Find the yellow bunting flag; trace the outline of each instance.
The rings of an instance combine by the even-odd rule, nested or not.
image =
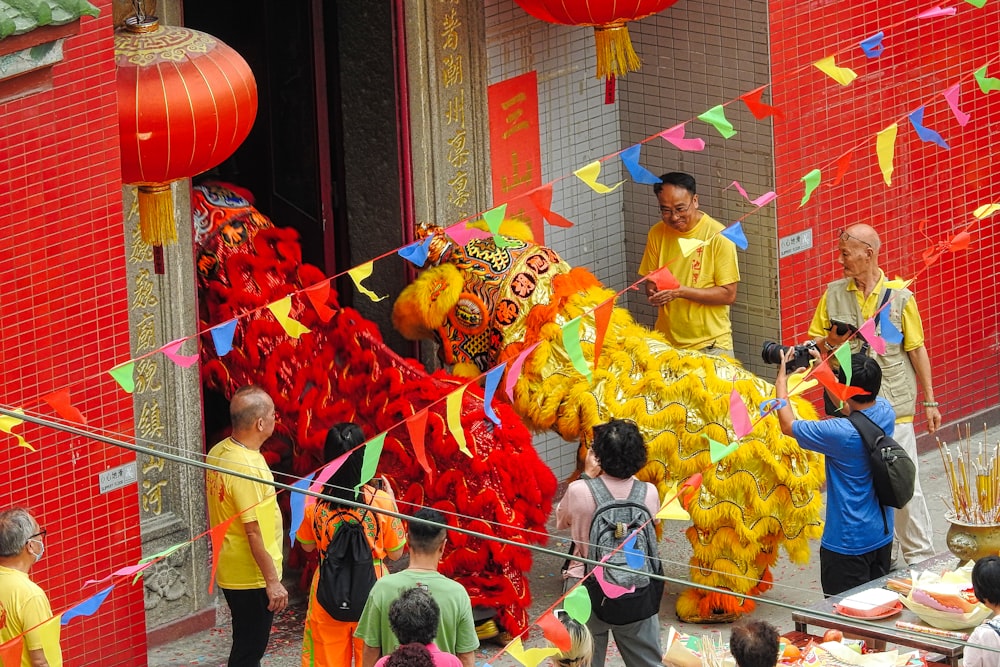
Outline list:
[[[835,56],[829,56],[813,63],[814,66],[829,76],[841,85],[846,86],[850,84],[857,76],[855,72],[849,68],[837,66],[835,62]]]
[[[700,247],[706,245],[706,241],[692,238],[678,237],[677,241],[680,247],[683,256],[687,257]]]
[[[289,316],[291,308],[291,297],[287,296],[282,299],[271,303],[267,306],[289,336],[293,338],[298,339],[301,334],[311,332],[307,327]]]
[[[55,658],[60,655],[60,647],[59,642],[61,621],[62,615],[58,614],[41,624],[36,630],[37,634],[41,640],[43,652],[49,660],[49,664],[54,664]]]
[[[789,397],[800,394],[816,386],[819,383],[813,379],[805,379],[806,373],[805,369],[788,376],[788,390]]]
[[[8,434],[16,438],[18,445],[32,451],[36,451],[34,447],[27,442],[24,437],[12,431],[13,428],[24,423],[24,421],[15,417],[4,415],[0,415],[0,431]],[[13,411],[23,415],[23,411],[19,408]]]
[[[447,422],[449,429],[456,441],[461,452],[471,458],[473,455],[468,447],[464,431],[461,422],[461,409],[463,396],[467,385],[462,385],[460,388],[448,394],[446,402]]]
[[[135,388],[133,375],[134,365],[133,360],[113,368],[108,372],[122,388],[126,393],[133,393]]]
[[[909,285],[913,283],[913,279],[907,279],[897,276],[894,280],[886,281],[884,285],[885,289],[898,290],[909,288]]]
[[[877,133],[877,140],[876,149],[879,166],[882,172],[884,180],[887,186],[891,186],[891,176],[894,168],[893,163],[895,143],[898,129],[898,125],[894,123]]]
[[[690,521],[691,518],[689,514],[682,506],[680,502],[676,483],[673,483],[667,490],[665,496],[667,499],[660,508],[655,517],[662,520],[673,520]]]
[[[526,667],[536,667],[543,660],[549,657],[560,653],[560,650],[556,647],[525,649],[523,645],[520,637],[516,637],[506,648],[507,653],[513,658]]]
[[[1000,204],[994,203],[982,205],[975,209],[972,215],[977,219],[984,219],[998,210],[1000,210]]]
[[[373,271],[373,260],[366,263],[350,269],[348,272],[358,290],[374,302],[379,302],[389,295],[379,296],[367,288],[362,285],[362,281],[370,277]]]
[[[578,178],[595,191],[601,194],[606,194],[612,192],[626,181],[621,181],[610,187],[596,181],[600,174],[601,164],[599,159],[573,172]]]

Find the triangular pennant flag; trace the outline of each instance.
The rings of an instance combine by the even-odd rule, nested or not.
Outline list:
[[[210,570],[210,576],[208,584],[208,593],[211,595],[213,591],[219,559],[226,533],[233,522],[240,515],[233,515],[224,520],[210,529],[210,536],[212,547],[212,560]]]
[[[783,112],[776,107],[767,104],[761,101],[761,97],[763,92],[767,86],[762,86],[740,96],[740,99],[744,102],[750,112],[758,121],[772,115],[779,119],[785,118]]]
[[[386,298],[389,295],[380,296],[362,285],[362,282],[369,277],[370,277],[373,271],[373,261],[370,261],[348,270],[348,273],[354,283],[357,290],[369,298],[372,302],[378,302]]]
[[[835,56],[829,56],[813,63],[815,67],[843,86],[849,85],[857,76],[855,72],[849,68],[836,66]]]
[[[177,543],[158,552],[148,556],[143,557],[139,562],[141,564],[148,564],[167,557],[177,551],[192,544],[192,542],[185,541]]]
[[[571,650],[572,646],[572,640],[565,625],[550,612],[545,612],[535,623],[542,629],[544,637],[561,652],[565,653]]]
[[[971,115],[964,112],[959,108],[960,84],[955,84],[942,92],[959,125],[963,127],[969,122]]]
[[[852,368],[851,349],[849,343],[843,343],[835,350],[834,355],[838,361],[845,376],[844,385],[850,385],[853,375]]]
[[[615,296],[599,304],[594,310],[595,330],[594,359],[594,370],[598,369],[598,363],[614,306]]]
[[[645,279],[653,281],[658,291],[669,290],[680,288],[680,284],[674,275],[670,272],[668,267],[665,265],[649,273]]]
[[[910,113],[908,117],[915,131],[920,139],[926,142],[934,143],[945,149],[950,149],[949,145],[937,131],[927,128],[923,124],[923,118],[926,107],[922,106]]]
[[[984,94],[996,90],[1000,90],[1000,79],[986,76],[987,66],[984,66],[974,72],[974,76],[981,90]]]
[[[737,133],[725,115],[724,105],[718,105],[697,116],[698,119],[711,125],[718,131],[721,136],[727,139],[732,137]]]
[[[943,8],[939,6],[935,6],[935,7],[925,10],[917,15],[917,19],[924,19],[935,18],[945,16],[952,16],[956,14],[957,9],[954,7]]]
[[[483,219],[486,223],[488,228],[492,234],[495,246],[499,249],[506,248],[511,245],[500,233],[500,228],[506,215],[507,204],[505,203],[488,211],[483,214]]]
[[[237,324],[237,320],[233,319],[216,326],[210,330],[217,355],[220,357],[227,355],[232,349],[233,340]]]
[[[886,186],[891,186],[891,176],[894,169],[893,163],[895,144],[898,128],[898,124],[894,123],[877,133],[876,149],[879,166],[883,176]]]
[[[800,180],[804,183],[805,191],[799,206],[800,208],[808,202],[813,192],[819,185],[821,181],[821,169],[813,169],[804,175]]]
[[[590,367],[586,361],[582,350],[580,337],[581,317],[578,316],[566,323],[562,328],[562,340],[564,348],[572,363],[575,369],[590,382],[592,378],[592,372]]]
[[[711,438],[704,434],[701,434],[702,437],[709,441],[710,461],[714,465],[734,451],[739,447],[739,443],[734,442],[726,445]]]
[[[597,581],[605,596],[612,599],[615,599],[635,591],[635,586],[634,584],[626,588],[608,581],[605,577],[603,566],[594,566],[593,575]]]
[[[885,289],[893,289],[897,290],[904,289],[908,288],[913,281],[913,279],[905,280],[897,276],[898,277],[892,280],[887,280],[884,284]]]
[[[747,407],[742,397],[735,388],[731,391],[730,400],[730,416],[737,439],[741,439],[752,431],[752,424],[751,424]]]
[[[302,334],[311,332],[308,328],[296,320],[290,317],[291,303],[291,297],[290,295],[271,303],[267,306],[285,331],[287,335],[297,340]]]
[[[874,317],[864,322],[858,330],[859,334],[863,337],[877,354],[884,355],[886,351],[886,341],[876,333],[876,327]]]
[[[152,566],[154,564],[150,562],[140,563],[118,569],[102,579],[98,580],[89,579],[84,582],[85,586],[104,583],[115,576],[132,576]]]
[[[742,250],[746,250],[748,247],[748,240],[742,228],[741,222],[736,222],[732,225],[724,229],[721,233],[723,236],[733,242],[736,246]]]
[[[955,235],[949,242],[949,250],[952,252],[958,252],[967,249],[971,241],[971,235],[966,231],[962,231]]]
[[[612,192],[624,183],[623,180],[610,187],[603,184],[597,181],[601,170],[601,162],[596,160],[574,171],[573,174],[588,186],[596,192],[600,194],[606,194]]]
[[[977,8],[981,8],[984,7],[988,0],[964,0],[969,4]]]
[[[870,59],[878,58],[882,53],[884,49],[882,42],[884,38],[884,32],[881,31],[861,41],[859,44],[865,55]]]
[[[492,402],[496,391],[505,369],[507,363],[502,363],[487,372],[485,380],[484,397],[484,411],[487,417],[497,426],[501,425],[501,420],[496,414],[492,406]]]
[[[897,344],[903,342],[903,335],[897,327],[892,323],[888,307],[879,312],[879,323],[881,336],[889,343]]]
[[[126,393],[133,393],[135,388],[133,375],[134,367],[134,361],[130,361],[113,368],[108,372]]]
[[[73,619],[77,617],[93,615],[108,596],[115,586],[112,585],[94,595],[64,612],[61,616],[60,625],[66,625]]]
[[[832,187],[840,184],[847,172],[853,155],[853,149],[837,158],[837,168],[834,179],[828,186]]]
[[[428,413],[427,409],[422,409],[406,419],[406,425],[410,438],[416,460],[426,473],[430,474],[432,470],[426,455],[425,442],[427,419],[428,421]]]
[[[508,369],[505,381],[505,392],[512,403],[514,400],[513,390],[517,380],[520,376],[523,365],[530,354],[538,347],[539,343],[537,342],[520,352]]]
[[[678,237],[677,241],[683,256],[687,257],[691,255],[694,251],[703,246],[708,242],[699,239],[682,237]]]
[[[315,478],[309,486],[309,491],[314,492],[321,492],[326,483],[339,468],[343,465],[354,450],[350,450],[337,457],[323,466],[316,475]]]
[[[805,392],[818,384],[816,380],[811,379],[807,379],[807,371],[803,370],[795,373],[788,377],[788,391],[789,397],[795,396]]]
[[[729,187],[735,187],[742,197],[751,203],[758,207],[764,206],[771,201],[776,198],[776,193],[772,191],[767,192],[752,200],[747,192],[740,183],[734,180]]]
[[[978,207],[974,210],[972,214],[976,219],[981,220],[991,215],[998,210],[1000,210],[1000,204],[994,203],[989,204],[985,204]]]
[[[553,185],[550,183],[531,191],[528,195],[529,199],[536,208],[545,221],[551,225],[563,228],[569,228],[574,226],[574,224],[562,216],[553,212],[551,208],[551,204],[553,196]]]
[[[629,174],[635,182],[642,184],[654,184],[661,183],[661,179],[644,167],[639,164],[640,153],[642,144],[636,144],[620,152],[620,157]]]
[[[469,449],[463,428],[461,422],[461,415],[462,399],[467,385],[464,385],[447,395],[446,406],[447,423],[449,430],[456,441],[459,449],[462,453],[471,458],[473,455]]]
[[[81,424],[87,424],[87,420],[79,409],[71,404],[70,393],[68,388],[64,388],[43,397],[43,400],[53,408],[57,414],[65,420]]]
[[[703,481],[702,473],[698,472],[687,478],[681,485],[679,492],[680,501],[685,510],[689,509],[690,505],[699,494],[699,490]]]
[[[290,491],[289,498],[290,517],[289,522],[289,532],[290,544],[294,547],[297,531],[304,518],[306,502],[306,496],[300,492],[308,489],[314,477],[314,473],[295,482],[292,487],[298,491]]]
[[[322,322],[328,323],[336,311],[328,306],[328,302],[331,289],[330,279],[326,279],[305,289],[306,296]],[[428,237],[429,242],[433,237]],[[424,257],[426,260],[426,253]]]
[[[773,412],[774,412],[788,405],[788,400],[783,398],[780,399],[776,398],[768,399],[762,402],[759,407],[760,417],[762,418]]]
[[[374,477],[383,451],[386,432],[381,432],[364,445],[364,455],[362,465],[360,481],[354,488],[356,498],[361,487]]]
[[[665,496],[665,500],[658,511],[655,518],[662,520],[673,520],[690,521],[690,514],[681,506],[676,482],[667,489]]]
[[[555,647],[525,649],[519,636],[506,646],[506,652],[514,659],[520,663],[525,667],[536,667],[543,660],[549,657],[560,653],[559,649]]]
[[[590,617],[592,612],[592,608],[590,596],[588,591],[584,586],[577,584],[565,597],[563,601],[563,608],[570,617],[582,624],[586,624]]]
[[[14,437],[17,441],[18,445],[31,451],[36,451],[34,447],[28,443],[24,437],[12,431],[13,428],[24,423],[24,420],[12,416],[0,415],[0,432],[6,433]],[[23,414],[23,410],[18,408],[13,411],[19,414]]]
[[[0,667],[20,667],[22,663],[23,645],[24,635],[17,635],[12,639],[0,645]]]
[[[463,246],[473,239],[482,239],[492,237],[492,234],[487,230],[480,229],[479,227],[468,225],[468,220],[463,220],[445,229],[446,235],[454,241],[457,246]]]
[[[423,267],[429,254],[430,245],[433,240],[433,236],[428,236],[422,240],[412,243],[400,249],[398,253],[402,258],[412,263],[418,267]]]
[[[705,141],[699,138],[689,139],[685,138],[685,125],[681,124],[659,133],[659,136],[673,145],[677,148],[683,151],[702,151],[705,147]]]
[[[625,555],[627,565],[635,569],[643,568],[646,558],[645,554],[635,546],[638,533],[634,532],[623,544],[622,549]]]
[[[865,390],[858,387],[851,387],[843,384],[838,381],[827,364],[821,364],[814,367],[812,371],[812,376],[829,391],[829,393],[842,401],[845,401],[852,396],[865,393]]]
[[[182,355],[179,351],[186,339],[180,339],[167,344],[161,348],[162,353],[169,359],[178,366],[186,368],[191,366],[199,360],[199,355]]]

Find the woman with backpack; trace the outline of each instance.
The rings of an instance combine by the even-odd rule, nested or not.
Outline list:
[[[342,464],[328,480],[324,492],[333,500],[321,499],[306,507],[304,517],[295,537],[306,552],[319,549],[321,558],[310,587],[309,603],[305,622],[301,663],[303,667],[349,667],[353,664],[361,667],[363,642],[353,636],[373,580],[388,573],[383,559],[398,560],[402,555],[406,539],[400,519],[363,509],[353,509],[340,501],[352,501],[398,513],[391,488],[382,477],[361,486],[356,496],[355,489],[361,482],[365,435],[357,424],[342,422],[327,432],[324,455],[328,462],[350,452]],[[364,542],[359,545],[363,533]]]

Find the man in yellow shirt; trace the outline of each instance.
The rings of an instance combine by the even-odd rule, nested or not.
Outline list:
[[[695,178],[685,173],[673,172],[662,175],[660,183],[653,186],[662,219],[651,228],[639,270],[640,275],[646,276],[665,265],[680,284],[677,288],[660,290],[652,280],[646,280],[645,287],[649,303],[660,309],[655,327],[676,348],[733,356],[733,338],[729,311],[736,298],[740,277],[734,243],[721,234],[724,226],[699,209]]]
[[[217,581],[232,612],[233,643],[228,662],[229,667],[258,667],[267,647],[274,613],[282,611],[288,604],[288,593],[281,583],[283,527],[275,492],[273,475],[259,449],[274,431],[276,415],[273,400],[262,388],[251,385],[236,390],[230,405],[232,435],[214,446],[207,456],[207,463],[240,474],[258,478],[261,482],[211,470],[205,472],[210,524],[214,527],[232,519],[226,531],[218,558]]]
[[[45,533],[26,509],[14,508],[0,512],[0,645],[19,636],[23,637],[21,667],[60,667],[63,663],[59,643],[59,625],[53,616],[47,597],[40,587],[29,579],[30,568],[43,556]]]
[[[883,370],[881,395],[887,399],[896,412],[895,438],[918,466],[913,420],[916,410],[917,386],[923,391],[923,403],[928,432],[934,433],[942,422],[933,388],[930,362],[925,346],[921,319],[912,293],[906,289],[887,289],[885,273],[878,266],[879,237],[875,229],[865,223],[848,226],[840,235],[838,261],[843,268],[844,278],[830,284],[818,305],[809,329],[809,336],[816,341],[822,354],[830,355],[848,338],[853,352],[860,351],[874,358]],[[895,536],[907,564],[911,565],[934,555],[931,519],[921,487],[918,468],[913,498],[905,507],[896,511]],[[894,328],[902,334],[902,341],[887,340],[885,354],[876,353],[856,330],[884,306],[885,313]],[[879,332],[887,333],[879,323]]]

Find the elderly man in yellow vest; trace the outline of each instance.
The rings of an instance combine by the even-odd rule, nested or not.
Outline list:
[[[887,289],[885,275],[878,265],[878,253],[881,244],[877,232],[866,223],[848,226],[840,235],[838,261],[843,268],[844,278],[829,284],[816,309],[809,331],[824,355],[829,355],[849,338],[852,351],[861,351],[876,359],[883,371],[882,395],[890,402],[896,414],[895,438],[914,461],[918,463],[913,421],[916,410],[917,386],[923,391],[923,402],[928,432],[933,433],[941,425],[941,416],[933,389],[931,367],[925,346],[921,319],[912,293],[906,289]],[[918,469],[913,499],[896,513],[895,536],[907,564],[911,565],[934,555],[930,514],[921,487]],[[885,354],[877,354],[856,331],[867,320],[873,317],[883,306],[890,322],[902,335],[902,341],[897,343],[887,341]]]

